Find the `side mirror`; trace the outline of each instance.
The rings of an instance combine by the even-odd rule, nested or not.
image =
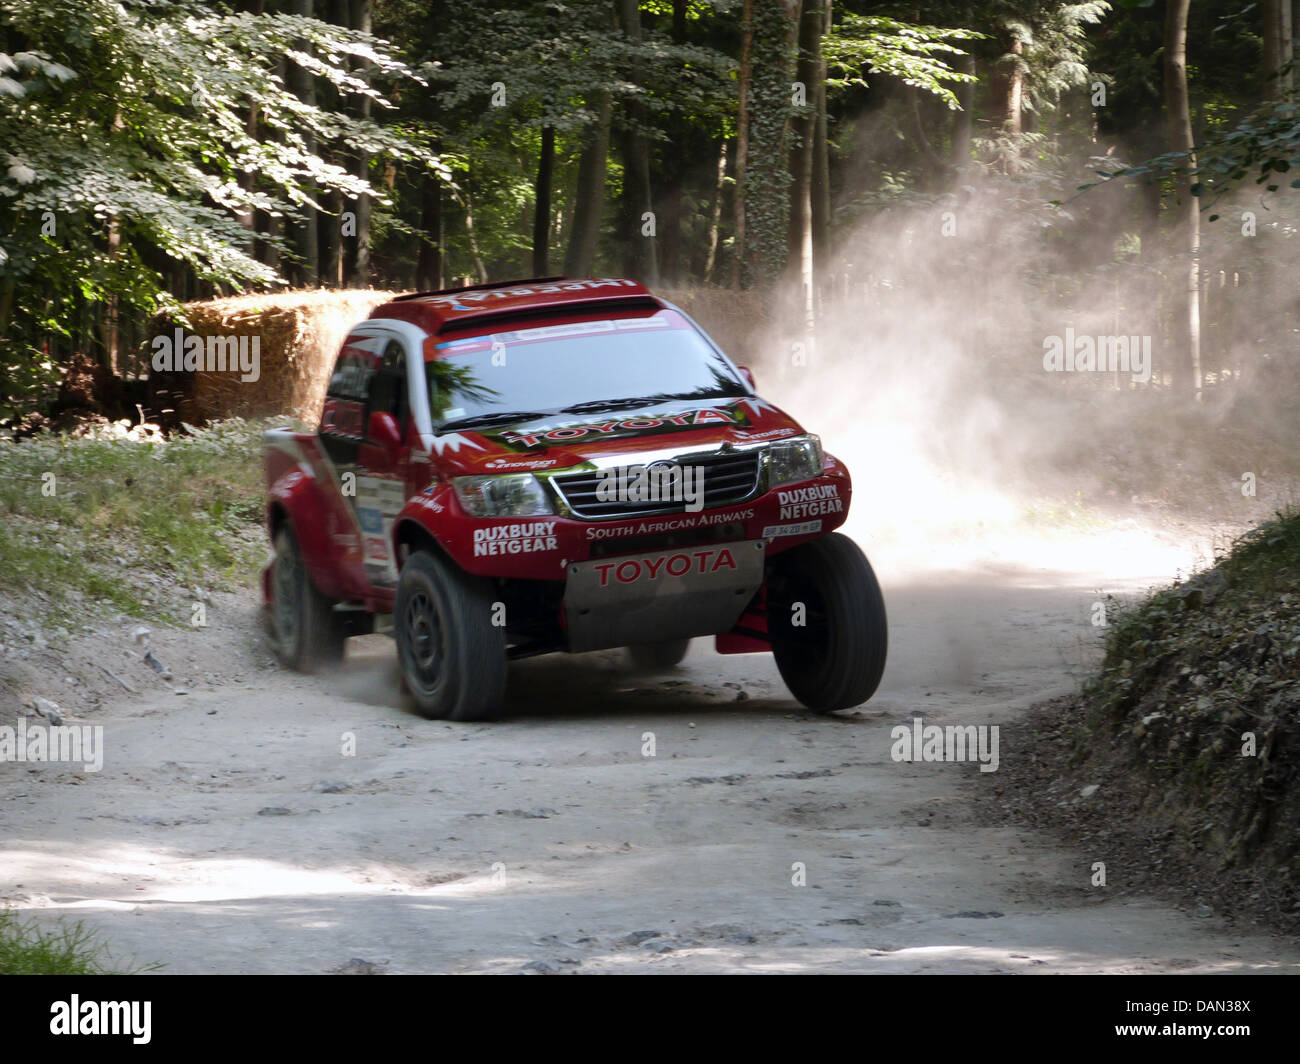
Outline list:
[[[371,413],[369,420],[367,433],[368,441],[383,449],[390,459],[395,457],[401,446],[402,440],[401,433],[395,418],[387,412],[377,411]]]
[[[756,391],[756,385],[753,373],[747,366],[738,366],[739,371],[751,388]]]

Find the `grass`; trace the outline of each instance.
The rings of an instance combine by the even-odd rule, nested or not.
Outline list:
[[[45,592],[55,609],[93,598],[127,615],[169,619],[141,600],[148,596],[151,575],[186,586],[248,584],[265,561],[265,546],[256,534],[263,516],[262,433],[267,424],[235,420],[168,441],[50,437],[19,443],[0,441],[0,590]]]
[[[1266,594],[1279,596],[1285,604],[1290,601],[1289,596],[1300,591],[1300,512],[1278,514],[1277,519],[1259,526],[1240,539],[1231,554],[1219,564],[1230,584],[1252,594]]]
[[[1085,686],[1085,694],[1095,710],[1094,722],[1120,720],[1141,705],[1148,710],[1153,704],[1181,719],[1185,714],[1226,716],[1255,707],[1296,677],[1295,666],[1300,660],[1300,512],[1287,512],[1239,537],[1230,552],[1220,557],[1214,568],[1132,604],[1113,604],[1102,669]]]
[[[34,919],[22,920],[10,910],[0,910],[0,975],[85,975],[138,974],[159,969],[160,965],[152,965],[130,970],[119,969],[108,959],[104,945],[82,923],[62,924],[52,929],[43,929]]]

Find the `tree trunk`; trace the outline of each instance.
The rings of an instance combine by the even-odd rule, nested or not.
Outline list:
[[[594,266],[603,211],[612,104],[610,91],[600,90],[595,101],[597,117],[594,127],[585,132],[586,141],[579,160],[573,219],[565,260],[564,272],[571,277],[590,276]]]
[[[1292,59],[1293,8],[1291,0],[1262,0],[1262,56],[1263,94],[1265,98],[1278,98],[1290,90],[1293,80],[1290,70],[1282,74],[1282,70]]]
[[[121,376],[123,368],[120,359],[119,303],[117,294],[111,294],[106,299],[103,323],[103,342],[106,364],[114,376]],[[117,258],[120,252],[121,236],[118,215],[112,214],[108,221],[107,256],[110,260]]]
[[[1023,76],[1021,68],[1024,46],[1017,29],[1005,27],[1001,35],[1003,52],[997,63],[994,75],[991,79],[991,98],[992,116],[1004,143],[1000,168],[1007,173],[1018,169],[1022,115]]]
[[[292,223],[292,233],[294,250],[301,261],[295,264],[291,272],[295,283],[300,287],[317,287],[320,280],[320,263],[317,212],[313,207],[303,205]],[[288,89],[300,100],[311,107],[316,105],[315,78],[301,67],[291,62],[288,67]],[[291,11],[295,15],[311,18],[314,13],[314,0],[293,0]],[[315,139],[310,132],[303,130],[301,134],[306,152],[315,153]],[[306,51],[307,43],[303,40],[298,46]],[[314,188],[307,184],[307,191],[314,196]]]
[[[744,0],[742,15],[742,35],[740,60],[738,74],[738,104],[733,199],[734,222],[733,249],[730,276],[731,288],[740,287],[746,234],[745,196],[746,186],[746,174],[749,146],[749,91],[752,78],[752,57],[754,34],[754,0]]]
[[[1290,0],[1290,8],[1288,14],[1288,24],[1289,28],[1288,39],[1291,49],[1290,55],[1293,59],[1295,55],[1294,43],[1297,33],[1300,33],[1300,0]],[[1300,79],[1296,75],[1295,71],[1290,71],[1289,76],[1288,87],[1294,87],[1300,83]]]
[[[748,287],[764,287],[780,277],[786,263],[790,204],[788,145],[791,81],[798,39],[800,0],[753,0],[754,19],[749,92],[750,97],[749,140],[745,177],[740,192],[744,200],[745,226],[741,283]]]
[[[321,280],[324,287],[337,288],[343,284],[344,262],[343,213],[345,206],[343,193],[331,190],[324,198],[328,209],[318,213],[318,237],[321,247]],[[317,0],[316,8],[317,18],[332,25],[349,27],[351,15],[349,0]],[[343,105],[341,93],[328,81],[317,89],[318,98],[325,110],[339,111]],[[329,147],[322,154],[327,161],[341,167],[346,167],[350,161],[337,148]]]
[[[629,127],[624,142],[624,222],[635,267],[634,274],[647,285],[658,284],[656,225],[654,214],[650,169],[649,146],[645,131],[648,123],[644,102],[636,97],[628,97],[624,107]],[[642,39],[638,0],[617,0],[617,12],[620,28],[630,46],[639,46]],[[644,79],[643,72],[635,62],[628,74],[634,83],[641,84]]]
[[[255,231],[266,239],[258,239],[256,250],[256,258],[280,274],[282,268],[281,253],[279,246],[272,242],[284,236],[286,220],[282,214],[272,215],[260,210],[255,213]],[[278,56],[275,63],[274,72],[282,84],[287,84],[288,74],[288,61],[282,56]],[[283,138],[278,130],[270,126],[263,126],[263,136],[266,141],[280,142]],[[278,0],[270,0],[268,13],[280,13]]]
[[[325,199],[329,210],[320,213],[321,273],[321,282],[324,287],[337,288],[342,284],[343,262],[343,251],[341,229],[344,200],[341,192],[331,191]],[[330,153],[331,161],[340,162]]]
[[[711,280],[715,266],[725,186],[725,180],[727,165],[727,142],[724,138],[720,145],[716,179],[709,231],[708,251],[703,273],[703,279],[706,284]]]
[[[554,158],[555,130],[551,125],[542,126],[538,166],[534,190],[535,194],[532,247],[532,275],[538,277],[549,275],[549,249],[552,178]]]
[[[790,211],[787,246],[791,275],[807,289],[811,289],[813,268],[812,257],[812,201],[811,190],[813,178],[817,113],[816,89],[820,63],[823,0],[802,0],[798,28],[798,53],[795,78],[803,86],[806,97],[805,106],[794,115],[791,122],[793,141],[789,152],[790,184]]]
[[[371,197],[363,194],[355,202],[355,234],[350,246],[347,267],[347,283],[349,287],[365,287],[370,284],[371,262],[371,229],[372,207]],[[351,28],[367,33],[372,32],[372,0],[349,0],[349,21]],[[356,174],[363,179],[369,177],[370,153],[359,149],[356,158]],[[371,114],[371,98],[363,95],[357,105],[358,117],[368,119]],[[354,65],[357,71],[364,70],[364,63],[359,61]]]
[[[972,124],[972,110],[974,99],[975,82],[964,82],[958,84],[955,90],[960,109],[955,116],[952,134],[950,157],[952,167],[959,171],[969,165]],[[974,55],[967,55],[955,58],[954,65],[961,73],[974,74],[975,68]]]
[[[1003,117],[1002,125],[1004,132],[1014,135],[1020,134],[1022,130],[1022,109],[1023,75],[1019,63],[1023,54],[1023,43],[1017,34],[1007,41],[1007,53],[1015,57],[1005,75],[1005,95],[1003,99]]]
[[[121,376],[122,370],[120,359],[119,301],[117,295],[113,294],[107,297],[103,322],[103,346],[106,360],[104,363],[114,376]],[[107,251],[107,259],[114,260],[119,257],[121,245],[121,233],[119,215],[115,212],[108,216]],[[111,132],[115,135],[119,135],[124,126],[120,113],[115,113],[111,125]]]
[[[831,210],[830,195],[827,102],[826,96],[827,62],[823,53],[818,60],[816,103],[817,114],[814,135],[813,173],[810,193],[811,199],[814,268],[824,286],[829,262]],[[832,28],[832,0],[823,0],[821,33],[822,41]]]
[[[239,212],[238,219],[240,224],[249,234],[245,249],[250,256],[258,255],[257,221],[251,208]],[[252,103],[247,111],[246,130],[251,139],[258,140],[259,124],[257,103]],[[259,16],[264,13],[264,0],[243,0],[235,6],[237,10]],[[239,175],[238,182],[241,189],[247,193],[253,190],[256,180],[256,174],[250,170]]]
[[[475,272],[475,282],[481,284],[487,283],[488,277],[486,266],[482,258],[480,249],[477,242],[472,195],[472,168],[466,177],[462,203],[464,208],[464,221],[467,239]]]
[[[681,115],[675,112],[664,118],[664,129],[669,139],[667,148],[660,152],[659,164],[653,170],[657,179],[660,208],[658,212],[658,272],[661,283],[671,286],[680,281],[683,255],[683,188],[691,161],[692,151],[682,150],[687,143],[698,143],[698,135]],[[671,38],[675,45],[687,44],[687,28],[688,0],[672,0]]]
[[[444,288],[442,189],[440,181],[431,173],[424,173],[422,196],[421,229],[425,237],[420,246],[417,258],[415,286],[418,290],[429,291]]]
[[[1191,178],[1184,173],[1175,177],[1176,211],[1175,245],[1183,261],[1179,271],[1180,300],[1175,305],[1175,319],[1178,325],[1173,332],[1176,345],[1186,353],[1180,364],[1175,361],[1174,384],[1177,389],[1199,399],[1201,387],[1199,298],[1199,199],[1191,194]],[[1186,69],[1186,42],[1189,0],[1167,0],[1164,33],[1164,87],[1169,140],[1172,151],[1188,153],[1188,166],[1195,166]]]

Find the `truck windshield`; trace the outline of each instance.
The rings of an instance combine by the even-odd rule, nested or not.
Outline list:
[[[586,412],[676,401],[748,396],[748,387],[731,361],[713,349],[690,323],[675,311],[659,310],[652,315],[530,327],[446,341],[437,345],[437,357],[425,363],[434,426],[466,426],[475,422],[503,424],[512,420],[522,421],[577,407]]]

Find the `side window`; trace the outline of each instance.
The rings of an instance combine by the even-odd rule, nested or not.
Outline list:
[[[374,356],[355,343],[347,343],[340,354],[329,383],[321,415],[320,432],[323,437],[356,440],[363,438],[368,395],[375,373]]]
[[[392,340],[384,348],[379,367],[370,382],[368,413],[385,412],[392,415],[400,428],[404,429],[409,406],[405,366],[405,356],[402,344],[396,340]]]

